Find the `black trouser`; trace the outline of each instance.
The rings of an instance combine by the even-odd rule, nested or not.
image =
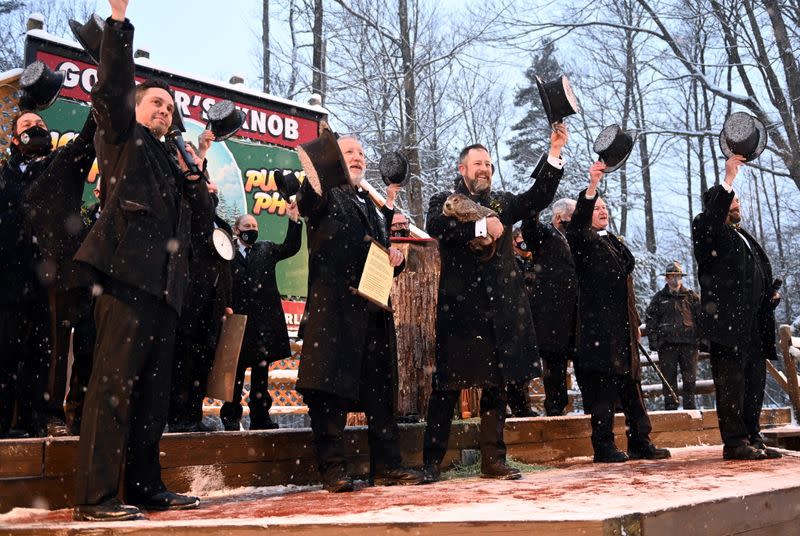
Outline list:
[[[547,416],[556,416],[563,415],[569,402],[567,386],[567,371],[569,358],[566,354],[554,353],[540,351],[543,369],[542,378],[545,394],[545,399],[544,408]]]
[[[506,394],[503,388],[488,386],[483,388],[480,401],[480,434],[479,441],[483,467],[496,462],[504,462],[506,457],[506,448],[503,436],[505,420]],[[423,449],[423,461],[425,465],[440,465],[446,454],[455,404],[460,400],[460,390],[434,390],[430,395]]]
[[[757,342],[737,348],[728,347],[711,342],[710,358],[714,383],[716,391],[716,402],[720,433],[725,446],[734,448],[760,439],[760,416],[763,403],[766,375],[766,361]]]
[[[21,392],[19,392],[21,372],[21,367],[28,361],[27,357],[30,349],[30,336],[32,328],[31,316],[34,305],[31,301],[17,304],[5,304],[0,307],[0,433],[5,433],[11,427],[15,411],[15,406]]]
[[[683,386],[682,391],[683,409],[696,409],[695,398],[695,387],[696,383],[698,351],[696,346],[691,344],[667,344],[659,347],[658,354],[660,368],[665,378],[677,393],[678,366],[680,368]],[[672,397],[666,384],[662,382],[665,410],[677,410],[678,404]]]
[[[366,413],[368,428],[368,440],[370,451],[370,477],[377,471],[396,468],[402,464],[398,440],[399,432],[393,413],[394,379],[393,365],[389,351],[384,315],[380,314],[369,314],[364,344],[360,375],[358,409]],[[303,391],[303,399],[308,407],[319,471],[323,479],[340,477],[345,470],[345,449],[343,434],[346,423],[347,412],[353,410],[353,402],[333,394],[317,391]]]
[[[250,387],[248,405],[250,412],[250,430],[264,429],[271,421],[269,411],[272,405],[272,400],[268,389],[269,377],[269,362],[265,360],[258,362],[248,360],[240,361],[237,368],[233,394],[233,402],[225,402],[220,409],[220,417],[224,423],[238,423],[243,413],[243,409],[240,402],[242,394],[246,369],[251,367]]]
[[[162,300],[140,291],[128,289],[123,300],[109,293],[98,297],[95,307],[97,338],[88,391],[86,396],[79,441],[75,504],[98,504],[117,495],[122,468],[125,461],[124,489],[127,501],[135,502],[166,489],[160,477],[159,442],[166,423],[177,313]]]
[[[649,435],[652,429],[649,417],[644,406],[640,381],[626,375],[610,375],[594,372],[583,372],[580,377],[580,388],[586,406],[591,409],[592,443],[595,452],[615,447],[613,427],[614,423],[615,405],[617,398],[621,402],[626,421],[626,434],[628,438],[628,449],[642,448],[650,443]]]
[[[511,410],[511,414],[516,417],[523,416],[529,416],[532,411],[528,395],[528,384],[530,380],[520,382],[510,382],[506,384],[507,404]]]
[[[177,338],[173,365],[173,382],[170,390],[169,419],[170,425],[181,424],[199,423],[203,418],[202,405],[206,392],[208,375],[213,364],[215,349],[208,341],[208,334],[198,334],[180,333]],[[241,398],[241,387],[237,396]],[[241,407],[239,417],[241,416]]]
[[[69,390],[67,394],[65,409],[66,418],[71,430],[79,430],[81,422],[84,404],[92,369],[92,357],[96,340],[96,334],[93,302],[87,314],[75,324],[72,340],[73,358]]]

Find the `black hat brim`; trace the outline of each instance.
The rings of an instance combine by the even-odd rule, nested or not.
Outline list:
[[[84,38],[83,31],[84,25],[73,19],[71,19],[67,22],[74,37],[78,42],[90,58],[94,64],[99,65],[100,63],[100,43],[95,43],[91,44]],[[96,16],[94,13],[90,19],[90,21]],[[100,27],[102,33],[102,26],[101,28]]]
[[[757,117],[753,116],[755,127],[759,134],[758,144],[755,150],[749,155],[739,155],[744,157],[746,163],[758,158],[764,151],[768,142],[768,133],[764,123],[760,121]],[[727,137],[725,135],[724,125],[719,135],[719,144],[721,150],[727,159],[731,158],[736,153],[733,153],[728,143]]]
[[[614,172],[622,167],[626,162],[630,155],[631,155],[637,139],[639,134],[634,132],[633,134],[628,133],[631,139],[629,148],[621,159],[617,161],[607,162],[603,161],[608,165],[602,172],[606,174]]]
[[[224,141],[228,139],[236,133],[243,125],[246,117],[244,111],[236,109],[235,114],[235,120],[225,121],[223,125],[219,126],[217,122],[210,122],[209,124],[217,142]]]

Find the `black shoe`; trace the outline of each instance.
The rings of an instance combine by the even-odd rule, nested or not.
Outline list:
[[[10,428],[12,429],[0,431],[0,439],[21,439],[30,437],[29,433],[23,430],[16,429],[14,428]]]
[[[183,495],[168,491],[163,491],[154,494],[146,498],[137,500],[131,502],[141,509],[146,510],[158,511],[195,509],[199,506],[200,502],[198,497]]]
[[[344,475],[336,477],[326,478],[323,481],[323,489],[331,493],[337,493],[352,492],[354,489],[353,479],[347,475]]]
[[[505,480],[516,480],[523,477],[518,469],[508,466],[505,462],[498,461],[481,467],[481,478]]]
[[[725,446],[723,449],[723,460],[764,460],[768,457],[765,451],[755,448],[748,444],[743,444],[736,447],[731,447]]]
[[[393,469],[385,469],[377,472],[371,480],[371,484],[377,486],[410,485],[416,485],[424,483],[425,479],[424,473],[414,469],[402,467],[398,467]]]
[[[618,449],[614,446],[595,450],[593,461],[596,463],[621,463],[629,461],[628,455]]]
[[[658,448],[652,443],[648,443],[644,448],[636,447],[631,448],[629,445],[627,454],[628,458],[632,460],[646,459],[651,460],[656,460],[670,458],[671,454],[668,449]]]
[[[763,451],[766,455],[767,459],[778,459],[782,458],[782,454],[777,450],[766,446],[763,441],[757,440],[759,441],[751,441],[751,446],[756,449]]]
[[[431,464],[423,466],[423,484],[438,482],[441,478],[441,473],[438,465]]]
[[[233,421],[222,419],[222,423],[225,431],[240,431],[241,427],[240,426],[240,422],[239,420]]]
[[[117,499],[113,498],[96,505],[76,505],[73,510],[73,519],[76,521],[123,521],[140,519],[144,519],[142,512],[135,506],[124,504]]]

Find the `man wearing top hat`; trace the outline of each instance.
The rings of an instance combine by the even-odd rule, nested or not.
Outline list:
[[[79,520],[121,520],[141,517],[140,509],[161,510],[196,508],[200,500],[169,492],[160,477],[159,442],[166,422],[175,333],[188,282],[188,261],[192,235],[207,237],[210,233],[212,206],[205,182],[189,171],[184,161],[161,140],[173,123],[174,99],[168,84],[150,79],[137,86],[134,82],[133,27],[126,18],[127,0],[109,0],[111,11],[103,36],[97,82],[91,93],[97,128],[95,143],[100,171],[104,178],[103,213],[80,248],[75,258],[92,268],[103,290],[95,305],[97,333],[92,373],[85,401],[78,452],[74,517]],[[121,481],[126,505],[117,498]],[[195,164],[203,165],[195,156]]]
[[[393,412],[397,380],[394,320],[391,313],[352,293],[351,288],[357,289],[372,239],[387,249],[395,277],[403,268],[405,262],[401,251],[390,246],[388,232],[394,209],[391,197],[379,212],[365,191],[359,187],[367,169],[362,144],[353,136],[343,136],[336,141],[330,131],[325,130],[317,141],[309,143],[300,157],[307,175],[297,196],[300,214],[306,218],[309,253],[308,299],[301,334],[303,344],[297,387],[309,409],[317,461],[324,488],[331,492],[348,492],[355,489],[345,463],[345,446],[343,434],[348,411],[364,411],[367,417],[370,458],[370,481],[376,485],[421,484],[422,473],[402,467],[398,429]]]
[[[780,300],[767,254],[751,234],[741,227],[741,204],[732,187],[741,164],[756,159],[766,145],[766,130],[757,118],[738,112],[727,119],[720,137],[723,152],[727,157],[724,182],[707,190],[703,198],[704,210],[694,218],[692,230],[693,243],[701,290],[701,301],[698,319],[698,330],[703,343],[709,345],[712,371],[716,391],[719,426],[723,442],[723,459],[757,460],[780,457],[780,452],[765,447],[760,432],[760,419],[766,376],[766,359],[776,359],[774,310]]]
[[[684,274],[680,262],[674,261],[667,266],[664,273],[666,285],[654,295],[646,310],[645,321],[650,349],[658,352],[659,367],[669,385],[677,389],[678,367],[680,368],[683,385],[682,394],[683,409],[696,409],[695,398],[695,387],[697,372],[698,347],[695,327],[697,314],[699,313],[699,295],[682,283]],[[664,410],[678,410],[678,401],[672,398],[668,384],[663,383]]]
[[[591,414],[592,442],[595,463],[622,463],[630,459],[662,459],[670,456],[669,450],[656,448],[650,440],[651,424],[644,405],[641,387],[641,369],[637,345],[639,320],[635,305],[632,276],[635,260],[631,252],[620,239],[607,230],[609,219],[605,203],[596,190],[607,164],[599,161],[590,166],[590,186],[579,194],[566,234],[575,264],[579,293],[576,370],[585,405]],[[616,400],[621,402],[627,425],[627,454],[619,450],[615,444],[613,428]]]
[[[481,471],[484,478],[515,479],[522,477],[520,472],[506,464],[506,451],[503,435],[505,418],[507,382],[523,383],[533,378],[539,359],[528,299],[523,287],[523,279],[514,258],[511,227],[518,221],[545,208],[553,199],[563,172],[561,154],[568,137],[566,125],[559,122],[551,133],[549,154],[543,155],[532,177],[536,180],[527,191],[519,195],[492,190],[492,161],[488,150],[481,145],[471,145],[462,150],[453,191],[436,194],[431,199],[427,216],[427,231],[439,241],[441,260],[436,332],[436,359],[424,441],[423,458],[427,480],[436,481],[447,449],[454,407],[462,388],[481,387]],[[481,206],[491,208],[497,215],[474,221],[462,221],[442,213],[445,202],[452,193],[462,194]],[[483,261],[468,245],[474,238],[491,235],[496,242],[496,254]]]
[[[522,221],[521,231],[532,255],[531,260],[533,267],[530,295],[530,302],[539,350],[542,360],[542,377],[545,393],[545,411],[548,416],[563,415],[569,402],[567,389],[568,361],[574,357],[577,298],[577,284],[574,262],[565,233],[575,207],[575,200],[564,198],[553,203],[551,222],[540,222],[540,212]]]

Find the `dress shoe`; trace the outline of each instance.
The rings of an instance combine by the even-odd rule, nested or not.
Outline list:
[[[595,450],[593,461],[596,463],[620,463],[627,462],[629,459],[626,454],[615,447],[604,448]]]
[[[353,479],[347,475],[344,475],[336,477],[326,478],[323,481],[323,489],[331,493],[337,493],[352,492],[354,489]]]
[[[194,509],[199,506],[200,502],[198,497],[183,495],[168,491],[162,491],[145,498],[130,501],[142,510],[160,511],[175,510],[183,510]]]
[[[70,435],[65,421],[57,417],[53,417],[48,419],[42,426],[39,435],[41,437],[65,437]]]
[[[487,465],[482,465],[481,470],[481,478],[504,480],[516,480],[521,478],[522,476],[519,470],[509,466],[504,462],[498,461]]]
[[[671,454],[668,449],[658,448],[652,443],[648,443],[645,447],[633,447],[629,446],[627,454],[628,458],[632,460],[646,459],[651,460],[656,460],[670,458]]]
[[[782,458],[782,454],[777,450],[766,446],[763,441],[752,441],[751,446],[756,449],[763,451],[768,459],[778,459]]]
[[[256,430],[262,430],[279,429],[279,425],[270,419],[269,420],[254,423],[251,419],[250,428],[251,431]]]
[[[748,444],[743,444],[735,447],[731,447],[725,446],[723,449],[723,460],[760,460],[767,459],[767,453]]]
[[[430,464],[423,467],[423,483],[431,483],[438,482],[441,478],[441,472],[438,465]]]
[[[414,469],[402,467],[396,467],[398,468],[380,470],[370,479],[372,485],[379,486],[408,485],[415,485],[423,483],[425,479],[423,472]]]
[[[121,521],[143,519],[144,517],[141,511],[135,506],[124,504],[120,502],[117,498],[113,498],[96,505],[76,505],[73,510],[73,519],[76,521]]]

